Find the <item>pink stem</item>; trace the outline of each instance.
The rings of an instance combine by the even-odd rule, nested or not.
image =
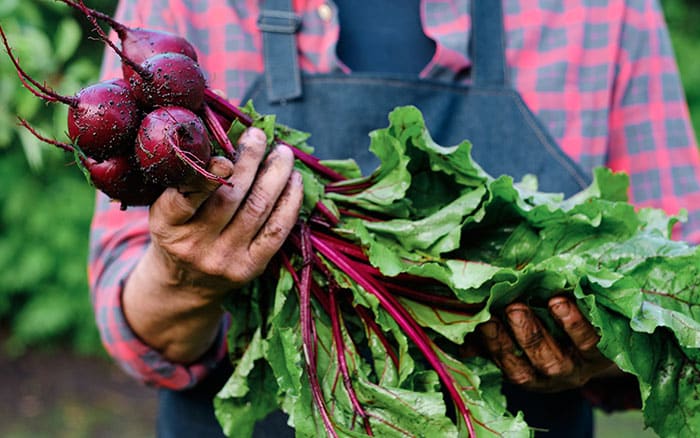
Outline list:
[[[236,106],[227,101],[226,99],[220,96],[210,89],[205,89],[205,100],[212,108],[212,109],[230,120],[237,120],[245,126],[251,126],[253,123],[253,119],[244,113]],[[343,175],[321,164],[318,158],[299,149],[277,138],[276,137],[275,142],[290,147],[293,151],[297,159],[321,175],[332,181],[339,181],[347,179]]]
[[[362,319],[368,330],[374,332],[374,333],[382,344],[397,370],[399,369],[399,358],[384,333],[379,327],[367,310],[361,306],[357,305],[353,307],[360,318]]]
[[[341,328],[341,317],[338,304],[336,300],[337,286],[331,277],[329,278],[330,283],[329,292],[330,315],[332,327],[332,332],[336,349],[339,366],[343,380],[344,385],[349,397],[355,413],[362,418],[363,424],[366,432],[369,436],[373,436],[372,431],[367,414],[361,404],[354,389],[348,368],[345,353],[345,345]]]
[[[229,159],[235,161],[237,154],[227,134],[224,130],[217,115],[207,103],[204,103],[204,121],[214,137],[226,154]]]
[[[60,102],[75,108],[78,104],[77,98],[64,96],[57,93],[49,87],[44,84],[41,84],[29,76],[21,67],[17,58],[15,57],[9,44],[5,33],[0,25],[0,37],[2,38],[3,44],[16,70],[20,80],[24,87],[37,97],[50,102]],[[34,89],[31,85],[32,85],[39,90]]]
[[[316,208],[322,216],[328,220],[332,226],[337,225],[340,221],[338,217],[320,201],[316,203]]]
[[[302,223],[301,228],[301,241],[303,264],[301,275],[301,281],[299,286],[300,314],[300,319],[302,339],[302,346],[309,379],[310,387],[315,404],[319,410],[325,429],[329,436],[337,438],[337,436],[325,404],[320,384],[318,380],[316,357],[314,345],[316,341],[313,324],[314,322],[310,304],[313,265],[312,261],[313,253],[308,227]]]
[[[193,159],[191,157],[192,154],[184,151],[180,148],[172,138],[169,138],[170,145],[177,156],[181,159],[194,170],[199,174],[211,181],[214,181],[227,186],[233,187],[233,183],[208,171]]]
[[[84,5],[83,0],[78,0],[77,6],[86,16],[92,24],[100,39],[113,49],[120,59],[130,67],[145,81],[149,81],[152,79],[152,75],[140,65],[137,64],[129,58],[126,55],[104,32],[97,22],[93,10]]]
[[[378,283],[373,279],[359,273],[351,261],[331,248],[322,240],[314,236],[310,236],[313,246],[347,275],[351,277],[355,282],[377,298],[380,304],[392,317],[406,334],[413,341],[436,372],[445,386],[466,425],[470,437],[476,437],[469,410],[461,395],[456,381],[436,354],[433,343],[427,335],[399,302]]]

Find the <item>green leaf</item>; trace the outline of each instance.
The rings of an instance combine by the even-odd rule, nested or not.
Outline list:
[[[637,209],[627,202],[628,177],[605,169],[596,169],[592,185],[567,200],[560,194],[540,192],[532,175],[516,183],[509,175],[493,179],[471,159],[469,141],[445,148],[432,140],[416,107],[401,107],[391,112],[389,127],[370,133],[372,149],[382,165],[368,177],[358,176],[353,162],[333,162],[353,178],[326,192],[322,181],[303,165],[308,211],[320,201],[339,217],[339,223],[322,231],[345,241],[317,256],[314,296],[322,296],[332,283],[338,295],[348,296],[341,306],[343,350],[336,342],[328,313],[328,297],[312,300],[317,373],[325,404],[339,436],[358,437],[365,435],[344,382],[352,384],[359,403],[370,414],[369,423],[376,436],[466,436],[465,422],[448,419],[443,386],[451,378],[468,409],[477,436],[529,436],[531,432],[521,415],[509,415],[501,388],[501,373],[494,364],[483,358],[459,359],[459,347],[478,325],[517,299],[528,304],[557,339],[565,335],[546,310],[548,298],[561,294],[574,295],[583,313],[600,332],[599,350],[621,368],[638,378],[646,423],[663,436],[696,436],[700,431],[700,350],[700,249],[669,239],[671,227],[685,216],[669,216],[656,209]],[[263,357],[274,374],[279,402],[300,437],[326,434],[318,409],[314,404],[301,344],[296,286],[283,269],[274,289],[274,305],[263,325]],[[420,352],[429,347],[447,369],[439,379]],[[379,329],[369,327],[351,306],[365,308]],[[339,350],[348,362],[348,375],[342,373]],[[291,262],[297,270],[305,262],[295,255]],[[420,336],[407,321],[412,321],[425,330]],[[410,338],[418,336],[423,350]],[[341,188],[356,188],[348,195]],[[394,305],[385,294],[393,294]]]

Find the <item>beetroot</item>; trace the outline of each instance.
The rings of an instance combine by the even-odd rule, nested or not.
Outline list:
[[[144,175],[139,171],[132,158],[125,156],[118,156],[99,162],[83,162],[90,175],[91,181],[96,188],[114,200],[119,201],[124,209],[128,206],[146,206],[152,204],[164,190],[163,186],[145,181]]]
[[[128,153],[132,150],[137,131],[139,126],[141,113],[134,98],[131,94],[129,85],[123,80],[118,79],[99,83],[87,87],[79,91],[75,97],[76,104],[71,106],[68,113],[68,133],[71,140],[88,156],[100,160],[114,156]]]
[[[204,175],[206,166],[211,156],[210,142],[203,122],[196,114],[184,108],[178,107],[163,107],[155,110],[145,116],[138,132],[135,152],[139,165],[150,182],[168,186],[176,186],[186,180],[193,175],[193,171]]]
[[[196,111],[201,109],[204,103],[204,97],[206,85],[204,74],[195,60],[189,56],[178,53],[161,53],[151,56],[139,64],[113,43],[99,26],[93,13],[79,1],[78,6],[92,23],[100,39],[113,49],[121,59],[134,73],[129,76],[129,80],[137,100],[145,109],[151,109],[157,107],[175,105]]]
[[[145,30],[143,29],[130,29],[123,26],[121,27],[109,23],[117,33],[122,43],[122,49],[124,54],[135,63],[139,64],[154,55],[164,53],[175,53],[186,56],[197,62],[197,55],[193,46],[183,38],[171,33]],[[132,78],[135,73],[128,64],[122,62],[123,77],[128,80]]]
[[[201,109],[204,102],[204,92],[207,85],[202,71],[194,60],[184,55],[175,53],[161,53],[147,59],[141,64],[137,74],[131,77],[130,82],[133,88],[135,97],[140,104],[146,108],[177,105],[195,111]]]

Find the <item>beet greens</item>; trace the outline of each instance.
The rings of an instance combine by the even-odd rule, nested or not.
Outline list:
[[[275,123],[274,117],[257,115],[251,105],[233,109],[209,94],[210,105],[232,120],[231,137],[235,138],[245,126],[256,125],[297,149],[299,170],[305,173],[305,219],[282,250],[275,283],[268,278],[255,282],[244,296],[252,301],[248,310],[241,309],[241,295],[232,298],[231,350],[243,353],[234,359],[237,371],[216,399],[217,416],[229,435],[250,429],[255,421],[280,406],[290,415],[290,422],[301,436],[529,436],[531,432],[521,415],[508,414],[500,390],[500,372],[488,359],[463,356],[463,345],[477,326],[515,300],[523,300],[545,316],[547,298],[561,294],[572,296],[603,337],[598,348],[620,367],[639,378],[646,423],[660,433],[696,433],[700,428],[698,411],[671,409],[670,405],[700,406],[693,396],[699,389],[700,289],[695,280],[700,253],[690,245],[670,240],[670,228],[680,219],[649,208],[637,211],[626,201],[627,176],[598,168],[592,186],[571,198],[538,191],[533,177],[517,183],[507,176],[492,178],[471,159],[469,142],[447,148],[433,143],[417,108],[398,108],[389,115],[389,127],[371,132],[372,151],[392,150],[399,156],[365,177],[350,179],[342,176],[343,168],[330,169],[310,155],[305,135]],[[273,389],[278,397],[256,399],[248,387]],[[428,176],[431,193],[424,193],[425,181],[414,184],[413,175]],[[252,310],[258,323],[251,326],[240,324]],[[649,347],[630,350],[628,342]],[[673,396],[673,404],[654,391]]]

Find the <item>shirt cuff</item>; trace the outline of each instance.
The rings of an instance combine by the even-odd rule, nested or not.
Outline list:
[[[168,360],[160,353],[145,343],[133,332],[124,315],[121,300],[123,284],[117,293],[112,294],[111,301],[107,307],[111,310],[104,323],[108,328],[108,336],[112,338],[105,340],[106,347],[111,355],[127,373],[151,386],[161,387],[176,390],[183,390],[193,387],[212,371],[220,361],[227,357],[226,333],[229,325],[227,316],[222,318],[217,336],[210,349],[196,362],[189,364],[179,364]]]

